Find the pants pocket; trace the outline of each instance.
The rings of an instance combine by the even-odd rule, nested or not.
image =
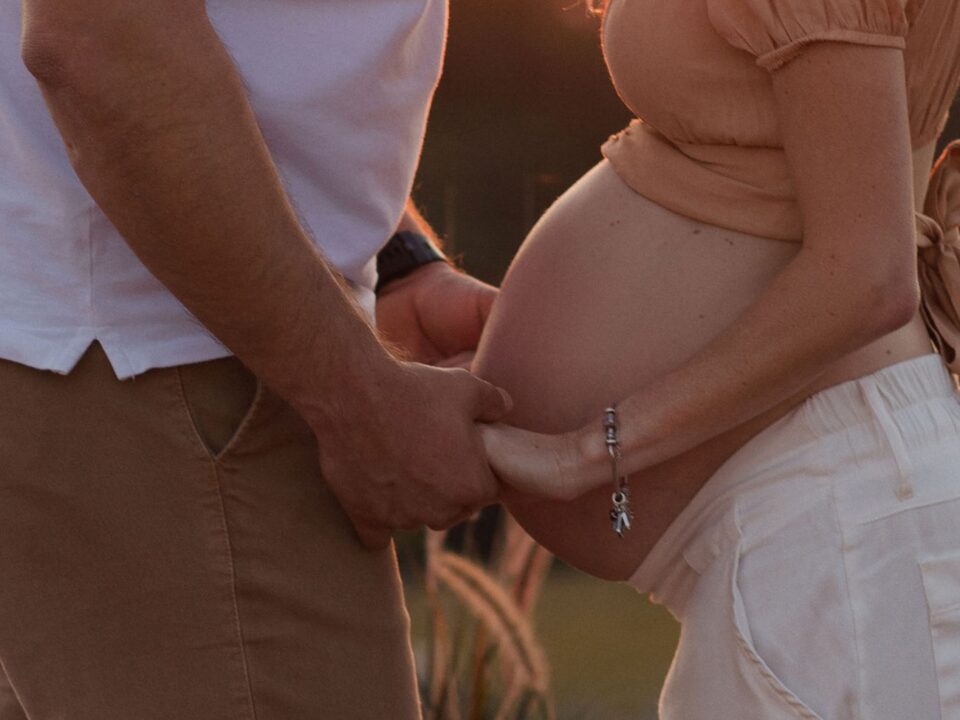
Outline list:
[[[664,685],[660,707],[660,717],[664,720],[820,720],[820,716],[798,697],[770,667],[756,647],[749,619],[748,605],[741,591],[740,564],[743,544],[738,523],[732,510],[718,522],[716,534],[711,531],[701,535],[704,542],[691,545],[692,552],[685,552],[686,565],[693,571],[682,580],[682,603],[672,607],[680,609],[681,632],[677,652]]]
[[[195,434],[209,457],[214,460],[220,460],[237,445],[243,434],[245,428],[249,426],[263,397],[264,389],[258,379],[235,358],[231,357],[202,363],[180,366],[177,370],[180,388]]]
[[[927,560],[919,564],[928,605],[930,628],[940,696],[941,720],[960,720],[960,554]]]
[[[731,578],[732,613],[734,634],[745,672],[752,674],[760,687],[764,687],[768,702],[778,706],[782,715],[769,715],[769,717],[784,717],[801,718],[805,720],[824,720],[790,690],[768,665],[756,648],[751,631],[747,612],[739,582],[739,568],[741,549],[739,542],[735,550]]]

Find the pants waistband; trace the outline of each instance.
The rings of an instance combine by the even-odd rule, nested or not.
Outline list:
[[[958,390],[940,355],[929,354],[888,366],[868,375],[827,388],[815,394],[802,403],[798,409],[811,433],[818,437],[842,430],[873,419],[876,409],[868,402],[863,402],[875,394],[873,388],[881,396],[886,408],[892,412],[929,399],[954,395]]]
[[[766,480],[766,470],[782,463],[832,435],[869,424],[879,428],[879,442],[885,442],[898,467],[899,483],[895,490],[899,499],[908,499],[913,491],[910,482],[913,470],[907,447],[927,442],[937,420],[920,422],[912,407],[940,400],[955,400],[959,391],[939,354],[929,354],[894,364],[862,377],[827,388],[815,394],[759,433],[733,454],[714,474],[666,531],[631,578],[630,583],[645,592],[650,591],[664,576],[682,551],[729,503],[733,496],[748,492],[751,487]],[[949,432],[956,431],[951,422]]]

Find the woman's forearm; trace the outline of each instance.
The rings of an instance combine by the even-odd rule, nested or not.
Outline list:
[[[813,254],[801,251],[739,320],[709,343],[691,360],[620,402],[618,410],[625,473],[649,467],[690,449],[765,412],[809,385],[834,361],[907,323],[916,314],[917,288],[906,274],[886,282],[870,282],[857,268],[829,267]],[[609,481],[609,462],[597,422],[577,431],[576,443],[581,449],[576,471],[582,483],[588,477],[598,485]]]
[[[826,42],[811,44],[801,55],[772,75],[786,160],[791,170],[804,226],[803,249],[735,323],[705,346],[694,358],[622,402],[620,410],[626,470],[650,466],[754,417],[796,394],[820,375],[832,362],[907,323],[915,315],[919,301],[916,268],[912,150],[903,80],[903,54],[895,49],[862,47]],[[585,453],[583,466],[599,473],[605,452],[585,430],[577,440]]]

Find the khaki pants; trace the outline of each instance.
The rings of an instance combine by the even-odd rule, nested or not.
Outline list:
[[[0,360],[0,715],[0,720],[347,720],[415,720],[419,712],[406,613],[393,551],[371,552],[360,547],[344,514],[320,477],[314,438],[302,419],[232,359],[149,372],[131,381],[117,382],[101,349],[94,345],[71,375],[63,377]]]

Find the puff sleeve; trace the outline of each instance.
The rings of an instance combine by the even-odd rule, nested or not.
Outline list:
[[[918,0],[707,0],[710,19],[719,34],[734,46],[751,53],[757,58],[757,64],[769,70],[778,68],[790,61],[809,43],[819,41],[833,41],[884,47],[904,48],[911,17],[916,14]]]

